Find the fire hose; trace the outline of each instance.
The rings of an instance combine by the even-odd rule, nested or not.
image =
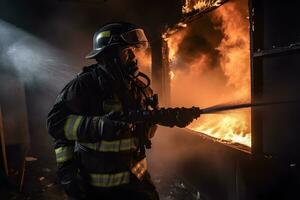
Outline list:
[[[212,114],[230,110],[234,110],[238,109],[255,107],[276,105],[281,104],[295,103],[299,103],[300,100],[293,100],[291,101],[264,102],[258,103],[254,103],[232,104],[222,104],[209,107],[201,109],[200,107],[193,107],[187,108],[183,107],[179,108],[178,107],[174,108],[162,108],[150,110],[136,110],[127,112],[122,114],[122,120],[134,124],[148,122],[146,123],[159,124],[165,126],[174,127],[172,126],[185,127],[188,121],[190,122],[199,117],[203,114]]]

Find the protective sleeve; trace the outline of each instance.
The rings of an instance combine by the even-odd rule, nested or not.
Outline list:
[[[62,91],[59,95],[57,99],[55,104],[48,115],[47,124],[48,132],[54,139],[59,140],[63,140],[85,142],[91,142],[89,143],[100,141],[102,136],[101,131],[103,127],[104,120],[102,116],[88,116],[81,113],[85,113],[88,108],[89,104],[89,97],[90,93],[88,91],[92,89],[88,82],[84,82],[78,78],[70,82]]]
[[[57,175],[60,183],[62,184],[66,184],[72,181],[74,177],[75,178],[77,174],[78,168],[76,161],[76,155],[74,151],[75,142],[66,140],[57,139],[56,141],[55,139],[55,151],[57,166]]]
[[[76,155],[74,150],[75,144],[75,140],[84,141],[89,141],[91,142],[99,139],[98,137],[96,125],[99,117],[87,116],[82,115],[79,113],[84,113],[87,108],[88,101],[86,100],[88,93],[86,90],[87,85],[82,83],[77,77],[65,86],[65,87],[58,96],[54,105],[48,115],[47,122],[47,128],[50,135],[54,138],[56,159],[57,163],[57,173],[59,181],[62,185],[66,185],[72,182],[78,173],[78,169],[76,161]]]

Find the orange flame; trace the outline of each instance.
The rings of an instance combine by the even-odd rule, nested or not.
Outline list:
[[[170,71],[169,74],[171,80],[174,80],[175,76],[174,72],[172,71]]]
[[[199,54],[191,61],[186,65],[189,69],[184,70],[178,66],[176,62],[179,55],[179,47],[188,33],[187,29],[176,33],[165,39],[169,49],[169,56],[171,68],[170,79],[171,77],[171,98],[173,106],[185,106],[198,105],[203,107],[221,103],[234,102],[250,102],[250,79],[249,32],[249,24],[241,9],[239,9],[237,2],[230,2],[213,11],[210,16],[212,21],[215,25],[214,29],[221,31],[224,37],[216,48],[219,52],[220,58],[220,66],[216,69],[212,69],[208,70],[212,59],[209,54]],[[195,131],[204,133],[214,137],[234,143],[240,143],[251,147],[251,121],[250,116],[251,112],[250,108],[232,113],[209,115],[202,116],[188,127]]]
[[[175,56],[178,50],[179,46],[178,44],[180,44],[186,35],[188,33],[184,30],[186,29],[182,29],[179,33],[179,30],[177,29],[169,29],[163,34],[162,38],[167,42],[168,48],[168,57],[170,62],[172,62],[175,60]],[[188,26],[185,24],[179,27],[183,28],[185,28]],[[172,37],[168,37],[168,35],[172,35]]]
[[[223,0],[185,0],[185,3],[182,8],[182,13],[186,14],[191,12],[197,10],[201,11],[212,7],[217,7],[221,5],[222,1]]]

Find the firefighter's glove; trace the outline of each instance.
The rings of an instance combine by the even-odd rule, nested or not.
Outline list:
[[[179,109],[175,109],[174,115],[175,119],[174,119],[176,122],[176,126],[180,127],[181,128],[188,126],[194,119],[195,118],[191,112],[187,109],[183,108]]]
[[[192,112],[185,108],[160,108],[162,109],[158,110],[156,115],[158,116],[158,124],[165,126],[172,127],[176,126],[181,128],[185,127],[191,123],[195,117],[193,116]]]
[[[116,139],[123,133],[131,130],[132,129],[132,125],[121,120],[120,115],[121,117],[121,113],[119,112],[111,112],[99,118],[98,124],[98,128],[100,135],[101,139],[108,140],[112,140]]]

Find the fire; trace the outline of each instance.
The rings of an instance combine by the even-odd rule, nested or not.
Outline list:
[[[168,56],[170,64],[171,94],[172,106],[188,106],[197,105],[201,107],[211,106],[216,104],[232,102],[250,102],[250,51],[249,30],[246,9],[241,9],[239,3],[235,1],[223,5],[209,15],[209,19],[213,26],[211,31],[218,31],[222,33],[222,37],[217,43],[212,38],[210,31],[204,32],[208,35],[202,36],[208,41],[212,41],[211,44],[217,44],[213,49],[205,52],[201,51],[195,53],[195,50],[188,49],[183,53],[182,48],[187,47],[186,38],[193,33],[202,25],[198,25],[190,26],[169,36],[164,38],[168,46]],[[194,121],[188,128],[198,132],[204,133],[224,141],[243,144],[247,146],[251,146],[251,109],[244,109],[230,113],[205,115]],[[217,53],[218,65],[214,64],[216,59],[212,55]],[[247,1],[243,0],[244,4],[247,5]]]
[[[222,139],[223,140],[230,142],[239,143],[249,146],[251,146],[251,135],[249,131],[250,129],[249,125],[247,123],[247,118],[246,120],[247,115],[238,113],[234,114],[227,114],[226,116],[218,115],[214,116],[213,120],[209,119],[205,120],[207,122],[205,123],[194,123],[189,126],[189,128],[193,130],[198,132],[202,132],[213,137]],[[203,116],[204,119],[207,116]]]
[[[185,30],[185,28],[188,26],[185,24],[183,25],[179,25],[180,29],[168,29],[162,37],[167,43],[168,45],[168,57],[170,62],[172,62],[175,60],[175,56],[178,51],[178,47],[179,48],[178,44],[180,44],[186,35],[187,33]],[[172,35],[172,37],[168,37],[168,35]],[[181,29],[183,29],[179,32],[177,32]],[[181,24],[180,22],[179,24]]]
[[[249,29],[248,24],[245,24],[247,21],[241,14],[236,7],[236,4],[232,3],[231,4],[220,7],[216,12],[214,16],[216,20],[221,19],[223,22],[221,27],[219,27],[223,32],[225,36],[222,40],[218,48],[221,53],[221,66],[226,75],[229,79],[228,81],[228,85],[233,85],[237,89],[235,95],[239,99],[243,101],[250,101],[250,89],[250,52]]]
[[[224,1],[220,0],[185,0],[185,3],[183,7],[182,8],[182,13],[186,14],[196,10],[202,11],[209,8],[213,7],[217,7],[221,5]]]
[[[175,75],[173,71],[170,71],[169,74],[171,80],[173,80],[175,77]]]

